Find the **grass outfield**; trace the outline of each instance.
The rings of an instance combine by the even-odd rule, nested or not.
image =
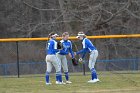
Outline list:
[[[140,73],[132,73],[134,74],[128,73],[104,72],[99,72],[99,79],[102,81],[94,84],[90,84],[86,82],[90,79],[90,75],[82,76],[84,75],[79,74],[79,73],[75,75],[71,75],[70,78],[73,83],[72,84],[60,85],[56,85],[55,82],[55,75],[51,75],[51,81],[52,85],[46,86],[44,77],[28,76],[22,76],[21,78],[11,77],[0,77],[0,93],[113,93],[140,93]]]

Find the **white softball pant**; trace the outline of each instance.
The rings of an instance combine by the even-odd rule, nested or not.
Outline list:
[[[52,69],[52,65],[53,67],[54,65],[56,72],[61,72],[61,66],[60,61],[56,55],[47,55],[46,58],[47,68],[47,72],[49,72],[50,73]]]
[[[60,61],[60,63],[62,66],[64,72],[68,72],[68,68],[66,55],[64,55],[56,54]]]
[[[96,50],[92,50],[94,51],[91,51],[89,59],[89,63],[88,66],[90,70],[93,68],[94,68],[96,61],[96,60],[98,56],[98,51]]]

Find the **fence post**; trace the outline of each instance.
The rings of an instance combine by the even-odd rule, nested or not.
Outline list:
[[[84,59],[83,66],[83,74],[85,77],[85,61]]]
[[[18,45],[18,41],[16,41],[17,53],[17,69],[18,79],[20,77],[19,68],[19,50]]]
[[[7,64],[5,64],[3,65],[4,69],[4,75],[8,75],[7,72]]]
[[[138,58],[136,58],[135,61],[135,69],[133,70],[138,70]]]

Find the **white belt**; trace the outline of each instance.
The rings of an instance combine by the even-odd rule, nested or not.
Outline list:
[[[93,50],[92,51],[91,49],[90,54],[94,52],[94,51],[98,51],[95,49]]]

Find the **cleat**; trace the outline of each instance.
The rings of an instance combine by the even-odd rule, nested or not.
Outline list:
[[[95,83],[101,81],[99,79],[95,79],[93,80],[89,80],[88,83]]]
[[[94,81],[93,80],[89,80],[88,83],[94,83]]]
[[[71,84],[73,82],[69,81],[66,81],[66,84]]]
[[[56,81],[56,84],[67,84],[65,83],[62,81],[62,82]]]
[[[66,84],[66,83],[62,81],[62,84]]]
[[[100,82],[100,80],[98,78],[94,80],[96,80],[96,82]]]
[[[46,85],[51,85],[53,83],[47,83],[46,81]]]
[[[58,82],[60,81],[56,81],[56,84],[60,83]]]

